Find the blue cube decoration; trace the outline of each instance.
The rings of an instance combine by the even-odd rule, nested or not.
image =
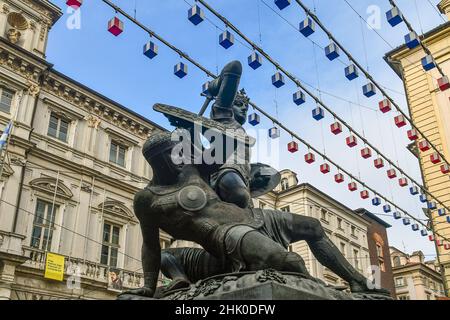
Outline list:
[[[272,84],[277,88],[279,88],[285,84],[285,82],[283,74],[279,72],[276,72],[272,77]]]
[[[411,195],[415,195],[419,194],[419,188],[417,186],[413,186],[409,188]]]
[[[447,216],[446,219],[449,224],[450,222],[450,216]]]
[[[391,211],[391,206],[389,204],[385,204],[383,207],[383,211],[386,213],[392,212]]]
[[[372,200],[372,204],[375,206],[379,206],[381,203],[381,199],[378,197],[374,197]]]
[[[403,217],[403,224],[406,225],[410,225],[411,223],[409,218],[405,217],[404,219]]]
[[[345,75],[347,79],[351,81],[352,80],[356,79],[359,75],[359,72],[357,68],[353,63],[345,68]]]
[[[306,38],[315,32],[315,22],[309,17],[306,18],[306,19],[301,22],[300,21],[299,30]]]
[[[341,55],[339,54],[340,50],[339,47],[334,43],[330,43],[329,45],[325,47],[325,53],[328,59],[331,61],[339,57]]]
[[[248,63],[251,68],[255,70],[255,69],[259,68],[262,64],[262,58],[257,52],[253,52],[248,58]]]
[[[154,43],[151,40],[144,45],[143,51],[144,55],[151,59],[155,57],[158,53],[158,46]]]
[[[270,129],[269,130],[269,137],[273,139],[279,138],[280,136],[280,132],[279,128],[275,127],[274,127]]]
[[[415,223],[416,224],[412,224],[411,227],[413,231],[418,231],[419,229],[419,225]]]
[[[174,70],[174,74],[180,78],[182,78],[187,75],[187,65],[182,62],[179,62],[179,63],[175,65]]]
[[[393,7],[392,9],[386,12],[386,16],[387,20],[392,27],[394,27],[403,21],[403,17],[401,12],[400,11],[397,7]]]
[[[312,116],[314,119],[318,121],[324,118],[324,110],[320,107],[318,107],[312,110]]]
[[[260,117],[257,113],[253,113],[248,116],[248,122],[253,126],[255,126],[259,124],[260,122]]]
[[[432,56],[430,55],[428,55],[421,59],[421,62],[424,70],[427,71],[431,70],[436,67],[436,64]]]
[[[203,94],[207,94],[209,93],[208,88],[209,88],[209,84],[210,82],[209,81],[205,82],[202,86],[202,92]]]
[[[445,216],[446,214],[446,210],[442,208],[441,207],[438,211],[438,215],[441,216]]]
[[[425,194],[421,194],[419,197],[420,202],[425,203],[428,201],[427,196]]]
[[[227,30],[225,30],[219,37],[219,41],[220,45],[226,49],[227,49],[233,45],[234,43],[234,35]]]
[[[396,220],[401,219],[401,217],[402,217],[400,212],[395,212],[394,211],[393,216]]]
[[[373,83],[369,83],[363,86],[363,93],[367,98],[374,96],[376,93],[376,88],[374,84]]]
[[[421,230],[421,235],[425,237],[426,236],[428,235],[428,232],[424,229]]]
[[[189,9],[188,14],[188,19],[195,25],[197,25],[203,21],[205,17],[204,12],[198,5],[195,5]]]
[[[288,6],[290,5],[290,0],[275,0],[275,3],[280,10],[282,10]]]
[[[300,105],[306,102],[305,94],[300,90],[293,94],[293,100],[296,105]]]
[[[415,32],[411,32],[406,35],[405,36],[405,42],[408,48],[413,49],[419,45],[420,43],[420,41],[418,36]]]
[[[435,210],[437,207],[436,202],[432,201],[429,201],[427,205],[428,209],[433,210]]]

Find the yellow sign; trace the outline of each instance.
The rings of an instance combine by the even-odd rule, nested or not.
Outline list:
[[[57,254],[51,253],[47,253],[46,256],[45,272],[44,277],[50,279],[51,279],[59,281],[63,281],[64,273],[64,269],[65,257]]]

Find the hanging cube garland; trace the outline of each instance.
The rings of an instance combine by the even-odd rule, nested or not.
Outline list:
[[[448,164],[445,164],[441,165],[440,169],[443,174],[445,174],[450,173],[450,166]]]
[[[429,201],[427,205],[428,209],[433,210],[437,209],[437,206],[436,202],[432,201]]]
[[[280,132],[279,128],[275,127],[274,127],[270,129],[269,130],[269,137],[273,139],[279,138],[280,136]]]
[[[280,10],[282,10],[288,6],[290,5],[290,0],[275,0],[275,3]]]
[[[255,70],[261,66],[262,64],[262,58],[257,52],[253,52],[248,58],[248,64],[251,68]]]
[[[428,55],[421,59],[421,62],[424,70],[427,71],[434,69],[436,66],[436,64],[432,56],[430,55]]]
[[[433,164],[437,164],[441,162],[441,158],[439,154],[440,153],[435,152],[430,155],[430,160]]]
[[[294,141],[292,141],[288,143],[288,151],[292,153],[294,153],[298,151],[299,150],[298,143]]]
[[[346,144],[351,148],[357,145],[357,139],[354,135],[350,135],[350,136],[346,138]]]
[[[356,183],[354,182],[352,182],[348,184],[348,189],[353,192],[357,190],[358,188]]]
[[[366,190],[364,190],[360,192],[360,196],[362,199],[366,199],[369,198],[369,192]]]
[[[419,229],[419,225],[417,224],[412,224],[411,227],[413,231],[418,231]]]
[[[409,218],[405,217],[404,219],[403,217],[403,224],[406,225],[410,225],[410,223],[411,223]]]
[[[248,122],[253,126],[255,126],[259,124],[260,122],[260,117],[257,113],[253,113],[248,116]]]
[[[318,107],[312,110],[312,116],[314,119],[318,121],[324,118],[324,110],[320,107]]]
[[[418,139],[418,133],[416,129],[411,129],[407,131],[407,135],[409,139],[409,140],[414,141]]]
[[[374,164],[375,168],[379,169],[384,167],[384,160],[382,158],[378,158],[374,160]]]
[[[450,244],[449,243],[445,243],[447,244],[444,244],[444,249],[446,250],[450,250]]]
[[[340,55],[339,47],[334,43],[330,43],[329,45],[325,47],[325,54],[327,58],[331,61],[332,61],[339,57]]]
[[[379,109],[384,113],[389,112],[391,109],[391,103],[389,99],[383,99],[383,100],[379,102]]]
[[[331,123],[330,128],[332,133],[336,135],[341,133],[342,131],[342,125],[338,122],[336,122],[332,124]]]
[[[397,7],[393,7],[392,9],[386,12],[386,17],[389,24],[393,27],[394,27],[403,21],[403,17],[401,12],[400,11]]]
[[[374,96],[376,93],[376,88],[374,84],[373,83],[369,83],[363,86],[363,93],[367,98]]]
[[[83,5],[83,0],[67,0],[66,3],[69,6],[76,10],[81,7],[82,3]]]
[[[389,169],[388,171],[387,169],[387,174],[388,178],[393,179],[397,176],[396,173],[395,169]]]
[[[174,67],[174,74],[181,79],[182,78],[186,76],[188,71],[187,70],[187,65],[182,62],[178,62]]]
[[[344,182],[344,175],[340,173],[339,173],[335,175],[334,178],[336,183],[340,183]]]
[[[435,239],[434,235],[430,235],[428,236],[429,240],[429,241],[434,242],[435,240]]]
[[[388,204],[387,204],[383,206],[383,210],[386,214],[387,213],[391,212],[391,206]]]
[[[300,105],[304,103],[305,103],[306,99],[305,98],[305,94],[300,90],[293,94],[293,100],[296,105]]]
[[[405,40],[405,42],[407,46],[409,49],[413,49],[419,45],[420,43],[420,41],[418,36],[415,32],[411,32],[404,36]]]
[[[320,171],[324,174],[326,174],[330,172],[330,165],[326,163],[322,164],[320,167]]]
[[[404,187],[408,185],[408,181],[407,178],[402,177],[402,178],[399,179],[399,185],[402,187]]]
[[[447,223],[450,223],[450,216],[448,216],[446,217]]]
[[[421,235],[425,237],[426,236],[428,235],[428,232],[424,229],[421,230]]]
[[[219,37],[219,44],[226,49],[227,49],[233,45],[234,43],[234,35],[232,34],[227,30],[225,30]]]
[[[315,155],[313,153],[309,152],[310,153],[305,154],[304,159],[305,157],[305,162],[309,164],[313,164],[311,163],[315,162]]]
[[[419,188],[416,186],[411,186],[409,190],[410,190],[410,194],[412,195],[416,195],[419,194]]]
[[[403,115],[399,115],[394,118],[395,124],[398,128],[400,128],[406,125],[406,120],[404,116]]]
[[[443,241],[439,239],[438,239],[435,241],[437,246],[443,246]]]
[[[158,53],[158,47],[154,42],[150,41],[144,45],[143,51],[144,55],[151,59],[153,59]]]
[[[378,197],[374,197],[372,200],[372,205],[377,206],[381,205],[381,199]]]
[[[114,35],[114,36],[118,36],[119,35],[123,32],[124,28],[123,22],[117,17],[113,17],[108,23],[108,31]]]
[[[197,25],[203,21],[205,17],[204,12],[198,5],[195,5],[189,9],[188,14],[188,19],[195,25]]]
[[[423,140],[419,142],[418,146],[420,150],[424,152],[430,150],[431,147],[427,140]]]
[[[438,215],[441,216],[441,217],[446,215],[446,213],[445,209],[441,208],[439,209],[438,210]]]
[[[397,220],[401,219],[401,217],[402,217],[400,212],[394,212],[393,215],[393,217]]]
[[[366,147],[361,150],[361,156],[365,159],[367,159],[371,157],[372,155],[372,150],[368,147]]]
[[[441,91],[444,91],[450,88],[450,83],[448,77],[449,76],[444,76],[446,77],[440,77],[442,78],[438,79],[438,86]]]
[[[300,21],[299,30],[306,38],[315,32],[315,22],[309,17],[306,18],[306,19],[301,22]]]
[[[272,76],[272,84],[277,88],[279,88],[285,84],[285,82],[283,74],[279,72],[277,72],[273,75]]]
[[[425,203],[428,201],[427,196],[425,194],[421,194],[419,197],[420,202]]]
[[[357,68],[353,63],[345,68],[345,75],[347,79],[351,81],[355,79],[359,76],[359,72]]]

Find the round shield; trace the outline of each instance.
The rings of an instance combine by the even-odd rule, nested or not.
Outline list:
[[[190,211],[198,211],[202,209],[206,206],[207,202],[207,197],[205,192],[200,187],[196,186],[187,186],[179,191],[177,197],[179,205],[184,209]]]
[[[267,193],[271,191],[280,183],[281,177],[280,173],[275,169],[265,164],[259,163],[251,164],[250,183],[250,189],[252,197],[258,197]]]

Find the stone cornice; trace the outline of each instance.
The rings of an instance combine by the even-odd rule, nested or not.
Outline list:
[[[60,8],[50,2],[46,0],[21,0],[20,2],[16,1],[9,0],[5,0],[5,3],[2,9],[3,11],[16,10],[23,11],[28,15],[34,17],[36,20],[45,22],[49,27],[53,25],[63,14]]]

